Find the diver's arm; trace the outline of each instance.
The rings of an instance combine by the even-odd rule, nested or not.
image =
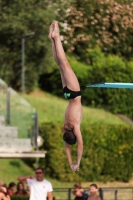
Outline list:
[[[74,128],[74,133],[77,139],[77,162],[75,166],[75,170],[78,170],[82,156],[83,150],[83,142],[81,133],[80,128],[80,126],[79,125],[75,125]]]
[[[74,129],[74,133],[77,139],[77,160],[76,164],[73,164],[72,158],[71,154],[70,145],[65,142],[65,150],[68,160],[69,164],[71,168],[71,169],[76,171],[79,170],[79,167],[83,151],[83,142],[81,133],[80,128],[80,126],[79,125],[75,125]]]
[[[68,160],[70,167],[73,165],[71,153],[70,145],[65,142],[65,150]]]

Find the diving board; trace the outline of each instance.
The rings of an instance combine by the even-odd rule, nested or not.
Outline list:
[[[101,83],[87,84],[86,87],[91,88],[128,88],[133,89],[133,83],[127,83],[117,82],[113,83],[105,82],[101,82]]]

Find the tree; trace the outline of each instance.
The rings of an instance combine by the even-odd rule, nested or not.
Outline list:
[[[66,11],[65,19],[61,22],[62,28],[62,34],[64,38],[64,46],[68,53],[73,53],[78,56],[76,58],[84,62],[89,63],[87,51],[95,46],[100,46],[102,50],[106,53],[111,53],[115,54],[119,56],[123,56],[127,58],[131,58],[133,53],[133,45],[132,47],[133,40],[133,36],[132,38],[133,32],[133,5],[132,1],[108,0],[107,1],[101,0],[90,1],[86,0],[82,1],[83,0],[76,0]]]
[[[6,0],[4,1],[0,0],[0,21],[1,19],[0,34],[0,77],[4,79],[10,86],[17,90],[21,90],[21,39],[22,35],[33,31],[35,32],[35,36],[31,36],[25,39],[25,69],[26,87],[27,91],[31,91],[33,87],[37,85],[40,74],[42,74],[48,70],[48,71],[52,70],[50,66],[52,54],[48,38],[49,26],[52,21],[56,19],[57,12],[60,10],[63,16],[66,7],[72,0],[65,2],[61,0],[56,1],[56,3],[52,0],[38,0],[40,1],[32,0],[25,0],[21,1],[13,0]]]
[[[34,31],[36,36],[31,36],[25,39],[25,72],[27,89],[29,90],[37,83],[39,74],[48,66],[45,63],[45,57],[48,51],[48,41],[47,37],[49,28],[49,26],[55,15],[54,13],[50,12],[50,9],[45,2],[46,1],[40,0],[41,1],[31,0],[18,1],[14,0],[4,1],[0,0],[1,13],[0,18],[1,22],[0,31],[0,49],[1,65],[0,76],[10,85],[17,90],[21,88],[21,38],[23,34],[28,33]]]

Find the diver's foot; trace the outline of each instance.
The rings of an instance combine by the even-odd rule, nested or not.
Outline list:
[[[53,40],[52,39],[52,34],[54,30],[54,22],[50,25],[49,32],[49,36],[48,34],[49,39]]]
[[[54,30],[52,32],[52,38],[54,38],[54,39],[58,37],[60,37],[60,33],[58,23],[59,22],[55,21],[53,22],[54,26]]]

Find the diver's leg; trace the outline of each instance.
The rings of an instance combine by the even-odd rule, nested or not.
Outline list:
[[[52,50],[54,58],[55,61],[58,66],[58,67],[60,71],[62,83],[63,88],[67,85],[64,77],[62,71],[60,67],[59,62],[56,51],[54,39],[52,37],[52,33],[54,30],[54,22],[53,22],[50,27],[49,34],[49,36],[47,36],[51,39],[52,45]]]
[[[59,30],[58,26],[58,22],[53,22],[54,26],[53,27],[53,31],[51,35],[52,39],[53,37],[53,42],[52,42],[54,46],[55,50],[54,48],[54,54],[55,52],[56,56],[57,63],[63,77],[68,88],[74,91],[79,91],[80,89],[79,83],[77,78],[70,65],[65,55],[65,53],[61,42]]]

